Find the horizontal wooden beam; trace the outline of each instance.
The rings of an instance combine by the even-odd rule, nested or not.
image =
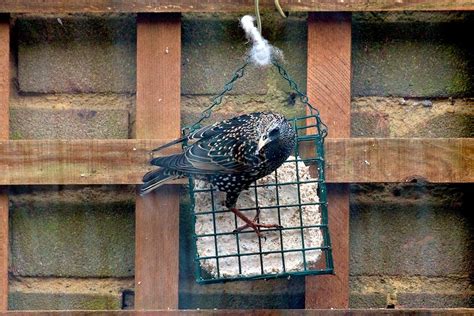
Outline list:
[[[178,1],[172,0],[150,0],[146,1],[114,0],[1,0],[0,5],[0,12],[13,13],[58,13],[81,12],[101,13],[108,12],[223,12],[253,12],[254,6],[254,0],[231,1],[227,0],[182,0]],[[408,10],[419,11],[474,10],[473,0],[440,0],[436,1],[424,0],[382,0],[378,1],[360,0],[343,1],[339,0],[279,0],[284,11],[404,11]],[[274,9],[274,0],[260,0],[260,7]]]
[[[351,139],[327,139],[327,174],[328,182],[345,183],[396,182],[408,182],[418,179],[434,183],[461,183],[474,182],[474,138],[443,138],[434,139],[414,138],[400,139],[355,138]]]
[[[140,183],[141,175],[152,169],[146,165],[151,156],[149,150],[165,143],[165,141],[155,140],[131,140],[38,140],[0,141],[0,170],[5,170],[0,176],[0,185],[8,184],[12,185],[21,184],[133,184]],[[169,154],[177,152],[178,148],[163,150],[163,154]]]
[[[106,311],[59,311],[18,311],[0,312],[0,316],[21,316],[25,315],[38,316],[53,316],[66,314],[72,316],[105,316],[110,315],[129,316],[136,315],[140,316],[167,315],[184,315],[188,316],[213,315],[248,315],[277,316],[282,314],[292,316],[344,316],[349,315],[353,316],[374,315],[394,316],[423,315],[472,315],[474,311],[472,308],[457,308],[435,309],[424,308],[414,309],[381,309],[332,309],[280,310],[276,309],[258,310],[241,309],[227,310],[136,310],[122,311],[124,310]]]
[[[152,168],[147,164],[150,157],[150,150],[169,140],[145,140],[131,139],[129,140],[14,140],[0,141],[0,185],[67,184],[139,184],[143,174]],[[326,140],[326,174],[328,183],[404,182],[419,178],[434,183],[459,183],[474,182],[474,138],[445,138],[431,139],[413,138],[407,139],[343,138]],[[180,151],[179,146],[163,150],[160,154],[166,155]],[[309,151],[308,146],[304,146],[302,150]]]

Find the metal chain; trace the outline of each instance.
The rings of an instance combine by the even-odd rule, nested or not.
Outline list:
[[[234,72],[232,78],[224,85],[224,89],[217,95],[213,99],[211,105],[202,112],[199,120],[190,126],[185,127],[183,130],[183,134],[185,134],[186,130],[193,131],[199,128],[202,121],[210,117],[212,113],[212,109],[218,105],[221,104],[224,96],[233,89],[235,82],[240,78],[244,76],[244,72],[245,68],[249,65],[250,61],[248,59],[245,63]]]
[[[326,124],[324,124],[320,118],[320,114],[318,110],[309,103],[309,99],[307,95],[300,91],[297,84],[280,64],[274,59],[272,62],[277,69],[279,73],[288,83],[291,89],[295,91],[299,97],[301,102],[307,106],[310,110],[311,115],[315,115],[317,122],[318,130],[323,140],[328,135],[328,129]]]
[[[245,63],[234,72],[232,78],[224,85],[224,89],[217,95],[213,99],[212,104],[202,112],[199,120],[190,126],[185,127],[183,130],[183,136],[187,131],[191,132],[199,128],[202,121],[210,117],[214,108],[222,103],[223,97],[234,88],[234,85],[237,80],[244,76],[246,67],[251,63],[248,59]],[[309,108],[311,115],[315,115],[316,118],[318,131],[323,140],[327,135],[327,126],[321,121],[319,111],[309,103],[307,95],[300,91],[297,84],[280,64],[275,60],[273,60],[273,64],[277,69],[279,73],[288,83],[291,89],[296,92],[299,97],[301,102]]]

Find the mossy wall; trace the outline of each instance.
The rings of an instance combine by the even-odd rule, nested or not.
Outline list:
[[[11,138],[16,139],[71,138],[125,138],[134,136],[136,58],[136,38],[135,15],[13,15],[12,50]],[[132,306],[134,265],[134,188],[130,186],[21,186],[10,189],[10,309],[117,309]],[[352,185],[350,199],[350,303],[352,308],[379,307],[473,307],[474,291],[472,281],[474,254],[472,199],[467,199],[473,185],[431,185],[424,183]],[[352,67],[352,117],[351,132],[353,137],[474,137],[474,48],[465,31],[474,29],[473,13],[426,13],[353,14]],[[183,14],[182,51],[182,124],[194,121],[242,61],[248,45],[238,25],[238,16],[217,14]],[[189,207],[183,195],[180,219],[180,308],[304,308],[304,278],[219,284],[200,286],[193,281]],[[275,71],[264,72],[251,70],[212,117],[217,120],[250,111],[273,110],[291,116],[303,113],[303,108],[293,104],[287,87]],[[286,21],[267,11],[263,18],[263,35],[284,52],[287,69],[304,91],[306,84],[306,14],[292,14]]]

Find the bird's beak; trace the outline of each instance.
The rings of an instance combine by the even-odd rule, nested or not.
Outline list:
[[[269,144],[270,138],[268,137],[265,139],[264,140],[262,136],[259,140],[257,148],[257,153],[260,152],[261,148],[262,149],[268,142]]]

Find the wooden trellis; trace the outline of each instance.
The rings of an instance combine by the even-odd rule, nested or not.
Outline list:
[[[8,282],[8,201],[6,185],[59,184],[138,184],[147,167],[148,150],[180,135],[180,97],[181,25],[179,12],[247,12],[253,10],[254,1],[194,0],[169,1],[160,0],[138,1],[114,0],[1,0],[0,5],[0,152],[0,203],[0,313],[7,310]],[[63,13],[68,12],[139,12],[137,22],[137,140],[8,140],[9,122],[9,82],[10,30],[9,13]],[[308,63],[307,90],[311,101],[317,105],[331,132],[331,139],[326,140],[329,217],[334,253],[336,275],[306,277],[306,308],[348,308],[349,290],[349,203],[348,183],[373,182],[403,182],[418,178],[437,183],[465,183],[474,181],[474,139],[398,139],[350,138],[351,15],[349,11],[449,10],[474,10],[474,1],[461,0],[457,1],[391,0],[376,1],[280,0],[284,10],[310,12],[308,20]],[[177,181],[144,198],[136,198],[136,242],[135,309],[178,309],[178,219],[179,209]],[[273,7],[273,0],[260,1],[262,7]],[[326,311],[333,315],[344,311]],[[316,13],[316,11],[332,11],[329,13]]]

